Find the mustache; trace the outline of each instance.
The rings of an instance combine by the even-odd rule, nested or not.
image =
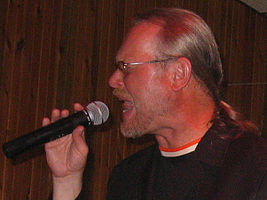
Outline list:
[[[132,98],[129,94],[129,93],[124,90],[120,89],[117,89],[117,88],[113,90],[112,94],[117,97],[120,98],[132,99]]]

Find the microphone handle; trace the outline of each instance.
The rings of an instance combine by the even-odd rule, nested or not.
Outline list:
[[[41,128],[30,133],[19,137],[15,139],[4,144],[3,145],[3,151],[8,158],[12,158],[24,152],[25,151],[29,150],[36,146],[52,141],[71,133],[78,125],[82,125],[86,126],[91,123],[90,117],[89,117],[88,113],[84,110],[83,110],[69,116],[65,118],[60,119],[55,122]]]

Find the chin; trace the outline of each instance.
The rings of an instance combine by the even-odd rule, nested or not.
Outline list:
[[[128,119],[122,122],[120,126],[121,132],[124,137],[129,138],[138,138],[150,132],[150,129],[147,127],[150,127],[153,120],[151,117],[148,117],[144,115],[140,115],[141,114],[137,115],[134,119]]]
[[[138,138],[144,135],[145,134],[144,131],[138,130],[138,129],[134,127],[130,128],[131,127],[126,128],[122,123],[121,126],[121,132],[124,137],[129,138]]]

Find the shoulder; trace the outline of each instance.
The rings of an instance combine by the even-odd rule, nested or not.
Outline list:
[[[239,156],[241,160],[242,159],[249,160],[259,163],[260,162],[267,162],[267,140],[264,138],[253,133],[247,132],[244,133],[239,135],[237,134],[233,139],[229,146],[227,153],[228,156],[233,159],[234,157]]]
[[[266,174],[267,166],[267,144],[266,139],[252,133],[247,132],[234,138],[230,144],[226,152],[224,164],[224,169],[231,173],[235,177],[245,177],[249,180],[253,180],[259,183]]]
[[[266,193],[267,181],[266,177],[267,163],[267,144],[265,139],[253,133],[245,132],[241,134],[237,134],[232,138],[230,143],[225,152],[224,161],[221,169],[219,175],[216,186],[218,189],[217,194],[219,199],[229,199],[231,196],[231,199],[266,199]]]

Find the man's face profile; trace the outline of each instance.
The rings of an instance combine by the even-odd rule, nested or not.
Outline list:
[[[157,129],[160,125],[161,116],[165,115],[165,106],[168,102],[165,85],[162,83],[165,78],[162,71],[158,65],[154,64],[143,64],[134,66],[130,69],[128,73],[123,73],[121,70],[117,69],[110,78],[109,83],[114,90],[113,94],[120,100],[122,101],[122,117],[121,130],[123,135],[127,137],[137,137]],[[160,28],[158,26],[146,23],[142,23],[132,28],[121,46],[117,54],[116,61],[122,61],[126,63],[137,62],[143,62],[156,59],[155,54],[157,34]]]

